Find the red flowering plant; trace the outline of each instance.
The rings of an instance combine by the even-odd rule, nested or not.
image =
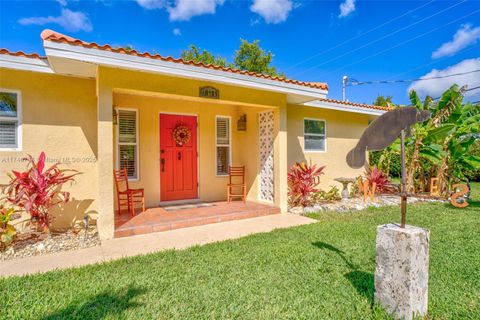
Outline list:
[[[7,195],[7,199],[9,202],[30,214],[31,220],[37,222],[48,232],[50,223],[52,219],[49,213],[50,208],[59,204],[68,202],[70,196],[69,192],[61,191],[62,185],[67,182],[74,181],[73,177],[80,173],[75,170],[58,169],[59,163],[55,163],[50,167],[45,170],[45,165],[46,157],[43,151],[36,162],[30,154],[24,159],[27,163],[27,170],[23,172],[12,171],[9,175],[11,180],[4,190]]]
[[[313,195],[319,191],[317,188],[320,182],[320,177],[323,173],[325,166],[317,168],[315,164],[309,165],[303,162],[298,162],[289,169],[288,176],[289,196],[290,206],[300,206],[305,207],[309,206],[314,202]]]
[[[364,174],[367,180],[369,181],[370,185],[376,184],[376,191],[379,193],[392,193],[396,191],[396,189],[391,183],[391,182],[388,178],[376,165],[372,167],[366,166],[366,170]]]

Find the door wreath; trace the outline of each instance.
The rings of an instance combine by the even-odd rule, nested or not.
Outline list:
[[[191,131],[186,125],[180,124],[174,128],[172,133],[175,143],[181,146],[189,142],[191,137]]]

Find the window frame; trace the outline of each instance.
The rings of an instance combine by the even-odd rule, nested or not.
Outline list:
[[[120,170],[120,145],[132,145],[136,146],[136,155],[135,159],[136,167],[136,177],[128,177],[128,181],[140,181],[140,164],[139,157],[140,153],[139,138],[139,110],[135,108],[119,107],[115,108],[117,120],[116,137],[116,170]],[[135,120],[136,128],[136,143],[127,143],[119,141],[120,136],[119,132],[120,124],[120,111],[134,111],[136,116]]]
[[[303,149],[304,153],[327,153],[327,122],[325,119],[313,118],[312,118],[307,117],[303,118]],[[320,150],[308,149],[306,147],[306,141],[305,137],[306,135],[324,137],[324,150]],[[316,121],[323,122],[324,124],[324,134],[312,133],[306,133],[305,130],[306,130],[305,123],[306,120]]]
[[[223,115],[216,115],[215,118],[215,133],[214,137],[215,141],[215,176],[218,177],[228,177],[228,168],[232,163],[232,132],[231,128],[232,128],[231,116]],[[228,119],[229,140],[229,144],[218,144],[217,141],[217,119],[218,119],[221,118]],[[217,170],[218,168],[218,162],[217,164],[218,158],[217,147],[228,147],[228,155],[227,172],[219,174]]]
[[[0,147],[0,151],[22,151],[23,147],[23,136],[22,113],[22,94],[20,90],[14,89],[0,88],[0,92],[16,93],[17,97],[17,117],[4,117],[0,116],[0,121],[8,121],[17,123],[16,130],[16,136],[17,140],[16,143],[16,147]]]

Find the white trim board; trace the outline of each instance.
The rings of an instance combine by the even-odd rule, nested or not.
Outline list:
[[[311,98],[326,98],[327,90],[313,88],[305,86],[240,74],[200,67],[142,57],[106,51],[92,48],[88,48],[49,41],[44,41],[45,53],[49,56],[75,60],[124,69],[135,70],[164,74],[200,80],[210,81],[251,88],[304,96]]]
[[[343,104],[339,104],[316,100],[318,101],[315,101],[303,103],[304,106],[319,108],[329,109],[348,112],[358,113],[371,115],[375,115],[379,116],[385,113],[387,111],[381,110],[371,109],[362,107],[345,105]]]
[[[28,71],[47,73],[54,73],[47,60],[44,59],[30,58],[19,56],[14,56],[6,54],[0,54],[0,67],[4,68]]]

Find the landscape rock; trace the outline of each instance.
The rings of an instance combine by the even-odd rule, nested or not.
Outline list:
[[[100,244],[100,241],[97,230],[95,226],[90,226],[86,235],[84,230],[77,232],[70,230],[63,232],[46,234],[44,233],[36,233],[32,232],[19,234],[11,246],[4,251],[0,251],[0,261],[4,260],[8,260],[39,255],[63,251],[75,250],[95,246]]]
[[[347,212],[363,210],[371,207],[375,207],[377,208],[386,206],[399,205],[400,203],[400,197],[391,195],[378,195],[372,202],[369,198],[366,202],[361,198],[349,198],[338,201],[322,202],[310,207],[293,207],[288,209],[289,213],[302,215],[324,211]],[[420,202],[445,202],[443,200],[421,197],[407,197],[407,203],[412,204]]]

